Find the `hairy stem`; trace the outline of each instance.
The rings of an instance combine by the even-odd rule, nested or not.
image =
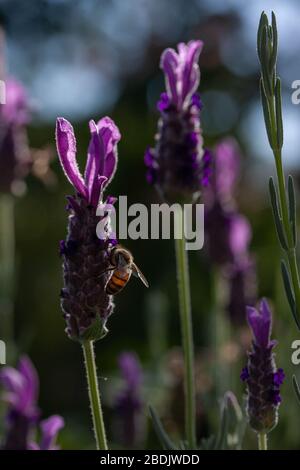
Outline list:
[[[177,274],[179,298],[181,324],[182,338],[182,342],[184,357],[185,381],[185,424],[186,438],[190,449],[196,449],[196,417],[194,363],[194,356],[193,333],[192,326],[191,305],[188,260],[185,244],[185,238],[182,233],[182,238],[175,239],[176,258],[177,266]]]
[[[87,377],[89,397],[92,415],[94,434],[95,434],[96,444],[98,450],[106,450],[108,449],[102,410],[101,406],[100,395],[98,385],[97,375],[93,341],[84,341],[82,345],[84,355],[84,359]]]
[[[258,449],[261,450],[268,450],[267,447],[267,434],[263,433],[259,433],[258,436]]]

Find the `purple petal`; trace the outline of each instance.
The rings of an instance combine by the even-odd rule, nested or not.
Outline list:
[[[200,70],[198,64],[199,57],[203,47],[203,42],[199,40],[195,41],[190,41],[183,49],[182,44],[178,46],[180,53],[180,57],[183,62],[183,67],[181,81],[182,79],[182,103],[189,100],[194,93],[197,89],[199,85],[200,79]]]
[[[40,426],[41,426],[42,435],[41,444],[40,446],[41,450],[50,450],[54,447],[55,440],[60,429],[64,427],[64,419],[58,415],[54,415],[41,422]]]
[[[263,348],[266,348],[270,346],[270,338],[272,322],[271,313],[269,309],[268,305],[265,299],[263,299],[260,304],[259,311],[253,307],[247,307],[247,318],[249,325],[251,328],[257,345]]]
[[[88,155],[85,173],[85,183],[87,188],[89,200],[90,204],[94,194],[94,185],[98,185],[98,175],[102,173],[104,165],[104,148],[102,138],[100,137],[98,129],[95,122],[92,119],[89,124],[91,133],[91,138],[88,150]]]
[[[35,405],[38,397],[39,387],[39,381],[38,377],[37,372],[29,358],[23,355],[19,362],[18,369],[24,379],[24,383],[22,400],[24,408],[29,408]]]
[[[2,385],[6,390],[6,391],[11,392],[17,393],[21,388],[23,384],[22,376],[21,375],[19,371],[11,367],[6,366],[1,370],[0,371],[0,382]]]
[[[112,179],[115,173],[117,166],[118,157],[117,152],[117,144],[120,140],[121,136],[120,132],[118,128],[115,124],[113,120],[108,117],[104,117],[97,123],[97,127],[100,134],[102,138],[103,142],[105,156],[104,163],[104,167],[102,173],[100,170],[100,175],[106,176],[107,180],[106,187]]]
[[[90,202],[95,207],[97,207],[102,197],[103,190],[107,183],[107,178],[104,176],[100,176],[98,175],[94,184]]]
[[[179,57],[177,53],[172,49],[168,48],[162,53],[160,62],[160,66],[163,70],[165,74],[166,80],[166,87],[168,95],[171,100],[176,106],[179,102],[178,93],[178,73]]]
[[[56,131],[56,141],[57,149],[61,164],[66,176],[77,192],[81,193],[85,197],[87,197],[87,191],[84,182],[77,165],[76,156],[76,141],[73,128],[71,124],[67,120],[63,118],[57,118]]]

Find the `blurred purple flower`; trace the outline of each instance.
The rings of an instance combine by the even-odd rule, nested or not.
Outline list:
[[[40,412],[37,404],[39,388],[39,382],[36,370],[28,357],[22,356],[20,360],[17,368],[7,366],[0,370],[0,383],[4,390],[2,398],[6,403],[8,407],[6,419],[6,433],[2,448],[9,450],[24,450],[32,448],[31,436],[39,422]],[[62,417],[55,416],[41,423],[43,429],[43,423],[58,420],[63,423]]]
[[[112,297],[106,293],[105,287],[110,275],[107,271],[110,266],[110,250],[116,244],[115,235],[111,233],[108,205],[114,204],[116,198],[110,197],[103,203],[103,192],[115,174],[117,163],[117,144],[121,137],[118,129],[110,118],[106,117],[97,122],[90,121],[91,140],[88,149],[87,160],[84,177],[80,173],[76,159],[76,141],[72,125],[63,118],[57,118],[56,135],[57,151],[66,176],[75,189],[76,194],[68,197],[68,204],[67,209],[69,213],[68,233],[65,241],[60,241],[60,253],[63,259],[64,287],[61,292],[61,305],[67,325],[66,332],[70,338],[80,340],[88,335],[90,339],[99,340],[106,332],[106,322],[113,309]],[[100,221],[104,222],[104,232],[101,241],[96,234],[96,227]],[[96,210],[101,205],[104,210],[104,216],[96,216]]]
[[[165,74],[166,92],[162,93],[157,107],[161,114],[158,124],[158,131],[155,148],[147,148],[145,155],[145,164],[147,168],[147,180],[150,184],[154,184],[162,197],[169,202],[176,202],[187,199],[192,199],[199,195],[202,187],[207,185],[211,172],[210,167],[211,157],[209,152],[203,149],[203,140],[200,125],[200,110],[202,106],[201,101],[196,93],[200,80],[200,72],[198,61],[203,45],[202,41],[191,41],[187,44],[179,43],[177,52],[172,49],[166,49],[161,56],[160,65]]]
[[[270,432],[276,425],[278,421],[278,410],[281,400],[280,391],[280,387],[285,377],[283,369],[277,369],[275,364],[274,355],[272,351],[277,342],[271,339],[272,323],[272,315],[267,302],[264,298],[260,303],[259,309],[252,307],[247,307],[247,320],[253,334],[252,350],[248,354],[248,363],[241,373],[241,378],[247,385],[248,394],[247,403],[247,410],[250,426],[257,432]]]
[[[7,193],[21,194],[24,189],[24,180],[30,170],[32,162],[27,137],[26,126],[30,121],[30,116],[28,98],[23,85],[13,78],[7,78],[5,82],[6,90],[6,103],[0,105],[0,192]]]
[[[255,263],[248,251],[252,236],[251,227],[246,217],[239,213],[235,196],[236,185],[240,175],[240,164],[241,156],[237,142],[232,138],[227,138],[220,141],[215,147],[213,153],[213,167],[211,184],[204,192],[206,245],[210,260],[220,268],[224,278],[228,283],[228,289],[229,297],[227,305],[227,310],[232,321],[236,324],[244,322],[246,310],[246,305],[252,304],[256,296]]]
[[[64,426],[64,421],[62,417],[58,415],[53,415],[47,419],[40,422],[41,435],[41,439],[40,444],[34,442],[30,442],[29,447],[32,450],[58,450],[59,448],[55,443],[58,433]]]
[[[141,366],[136,355],[129,352],[125,352],[119,355],[118,363],[123,380],[123,386],[115,400],[114,409],[117,414],[118,420],[118,436],[123,445],[127,447],[134,447],[140,440],[143,433],[141,429],[142,425],[141,421],[143,405],[141,388],[143,379]]]

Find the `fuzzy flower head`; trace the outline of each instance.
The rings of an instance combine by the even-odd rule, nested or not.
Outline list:
[[[277,342],[271,339],[272,323],[272,315],[267,302],[264,298],[260,304],[259,309],[252,307],[247,307],[247,319],[253,334],[252,350],[248,354],[248,364],[242,371],[241,378],[247,385],[248,396],[247,403],[247,412],[250,426],[257,432],[261,432],[268,433],[275,427],[278,421],[278,409],[281,402],[280,387],[284,380],[285,375],[282,369],[277,369],[275,363],[273,349]]]
[[[203,148],[203,140],[200,125],[200,111],[202,107],[201,101],[196,92],[200,81],[200,72],[198,61],[203,45],[202,41],[191,41],[187,44],[179,43],[178,50],[166,49],[162,54],[160,64],[165,76],[166,90],[161,96],[157,107],[161,114],[158,124],[158,132],[156,138],[156,144],[154,148],[148,148],[145,154],[145,162],[147,169],[147,179],[149,183],[155,185],[163,199],[169,202],[179,202],[194,199],[200,194],[202,187],[209,183],[211,154]]]
[[[110,251],[116,242],[115,237],[111,232],[108,212],[102,217],[96,215],[96,211],[100,204],[104,209],[115,202],[115,198],[109,197],[103,202],[103,193],[115,174],[117,163],[117,144],[120,139],[119,130],[110,118],[105,117],[96,124],[94,120],[90,122],[91,137],[87,153],[87,159],[84,176],[80,173],[76,158],[76,141],[72,125],[64,118],[57,118],[56,135],[57,148],[61,164],[68,179],[77,193],[73,196],[69,196],[67,210],[69,214],[67,239],[60,242],[60,253],[63,260],[64,286],[61,292],[61,303],[63,314],[67,324],[66,332],[70,338],[80,341],[87,338],[95,340],[101,338],[107,332],[105,325],[107,319],[113,310],[112,296],[106,293],[105,287],[109,277],[110,260]],[[97,238],[96,229],[99,222],[104,222],[105,230],[102,239]]]
[[[3,448],[7,450],[25,450],[38,447],[32,440],[32,435],[39,424],[40,412],[38,405],[39,381],[37,372],[29,358],[23,355],[20,360],[17,368],[7,366],[1,369],[0,374],[0,383],[3,389],[2,398],[7,405],[8,409],[6,419],[6,430]],[[52,445],[59,429],[63,426],[63,419],[59,416],[53,416],[40,423],[42,435],[41,449],[53,449]],[[47,423],[52,423],[50,430],[50,424],[47,427]],[[60,426],[56,425],[60,422]]]

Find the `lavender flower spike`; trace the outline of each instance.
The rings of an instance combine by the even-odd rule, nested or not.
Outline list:
[[[101,218],[95,214],[99,204],[113,203],[115,199],[110,197],[103,203],[103,192],[113,177],[117,166],[117,144],[121,137],[118,129],[110,118],[106,117],[97,122],[90,121],[91,138],[87,154],[87,161],[84,176],[80,173],[76,159],[76,141],[72,125],[63,118],[57,118],[56,135],[57,149],[61,164],[68,179],[73,186],[76,194],[68,197],[68,203],[67,210],[69,214],[68,232],[66,240],[60,243],[60,252],[63,260],[64,286],[61,292],[61,303],[63,312],[67,325],[66,331],[69,337],[80,341],[85,339],[96,340],[102,337],[107,331],[105,325],[107,319],[113,310],[112,296],[106,294],[105,289],[109,274],[102,274],[110,267],[109,258],[110,252],[116,241],[110,232],[109,223],[106,224],[106,232],[103,240],[99,240],[96,235],[96,227]]]
[[[252,350],[248,354],[248,364],[242,371],[241,378],[247,385],[248,394],[247,407],[247,412],[250,426],[257,432],[266,434],[272,430],[276,425],[278,421],[278,409],[281,402],[280,389],[285,377],[283,370],[276,368],[274,357],[273,348],[278,342],[270,339],[272,328],[272,315],[267,302],[264,298],[261,302],[258,310],[252,307],[247,307],[247,316],[248,322],[253,334]]]
[[[145,163],[147,167],[147,179],[150,184],[154,184],[161,195],[168,203],[195,199],[199,194],[202,187],[208,184],[210,172],[210,162],[211,158],[209,152],[203,149],[203,140],[201,132],[199,115],[202,105],[199,97],[196,93],[200,80],[200,72],[198,61],[203,45],[202,41],[191,41],[187,44],[179,43],[177,52],[172,49],[166,49],[161,56],[160,65],[164,72],[167,91],[161,95],[158,106],[161,116],[159,121],[155,148],[146,150]]]
[[[6,450],[11,450],[44,449],[51,450],[55,448],[54,441],[59,430],[64,424],[63,418],[57,415],[51,417],[39,423],[40,412],[37,404],[39,388],[39,382],[37,373],[33,365],[28,357],[23,356],[20,360],[17,368],[9,367],[4,367],[0,372],[0,382],[4,391],[2,397],[8,406],[8,410],[6,418],[6,432],[4,441],[0,447]],[[39,424],[42,431],[42,440],[40,446],[31,441],[31,437]]]

